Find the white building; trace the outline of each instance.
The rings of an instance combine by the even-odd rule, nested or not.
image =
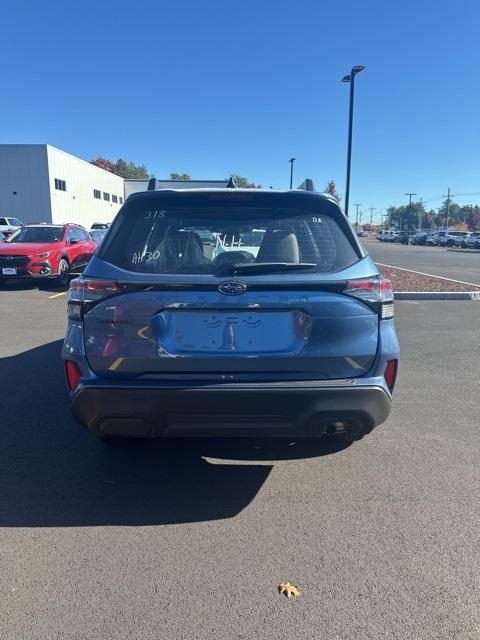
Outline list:
[[[18,145],[0,144],[0,216],[16,217],[25,222],[79,223],[89,229],[93,222],[111,222],[124,201],[124,182],[122,178],[95,166],[79,158],[46,144]]]

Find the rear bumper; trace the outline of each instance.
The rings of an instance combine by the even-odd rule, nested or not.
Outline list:
[[[312,382],[243,384],[135,386],[116,382],[114,386],[110,383],[80,384],[72,397],[72,413],[78,422],[96,435],[134,437],[227,436],[237,437],[288,436],[304,437],[321,436],[334,428],[339,432],[347,430],[361,436],[386,420],[390,412],[391,398],[384,387],[378,384],[367,385],[364,380],[361,386],[350,380],[338,383]]]

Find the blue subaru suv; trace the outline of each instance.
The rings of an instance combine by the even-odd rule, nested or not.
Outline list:
[[[82,276],[72,281],[68,301],[68,328],[62,352],[75,420],[103,439],[192,436],[333,436],[347,443],[362,437],[388,418],[397,371],[399,349],[395,331],[393,295],[390,282],[380,276],[336,202],[327,195],[304,191],[224,189],[148,191],[130,195]]]

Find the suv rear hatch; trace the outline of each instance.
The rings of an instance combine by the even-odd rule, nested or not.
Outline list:
[[[213,380],[252,379],[331,379],[354,378],[368,373],[374,363],[378,346],[379,304],[383,285],[370,259],[364,256],[343,214],[331,200],[308,194],[254,194],[233,192],[181,193],[168,191],[130,199],[119,214],[98,254],[92,259],[83,277],[73,283],[70,299],[71,317],[83,317],[86,353],[91,369],[101,377]]]

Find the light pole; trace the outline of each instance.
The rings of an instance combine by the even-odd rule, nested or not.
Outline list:
[[[355,76],[366,68],[362,65],[358,65],[353,67],[352,68],[350,74],[343,77],[342,82],[350,83],[349,110],[348,143],[347,150],[346,190],[345,195],[345,213],[348,218],[349,204],[350,178],[351,164],[352,139],[353,121],[354,93]]]
[[[412,196],[417,195],[416,193],[406,193],[405,195],[409,196],[409,213],[411,217],[411,212]],[[407,230],[408,232],[408,227]]]
[[[293,186],[293,166],[296,159],[292,157],[288,162],[290,163],[290,190],[292,190]]]
[[[356,232],[358,232],[358,228],[359,212],[359,207],[363,205],[355,203],[354,205],[356,208],[356,215],[355,228]]]

